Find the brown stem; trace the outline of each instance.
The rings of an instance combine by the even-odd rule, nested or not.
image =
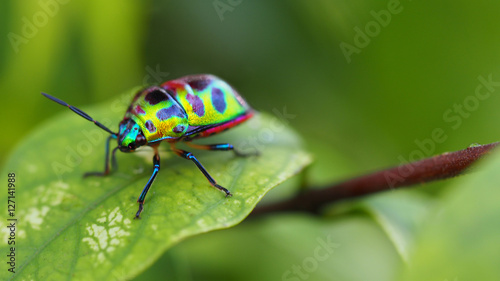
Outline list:
[[[326,205],[344,199],[354,198],[390,189],[438,180],[453,177],[461,173],[473,163],[496,147],[500,142],[495,143],[475,146],[459,151],[446,153],[407,164],[383,170],[377,172],[352,179],[321,189],[312,189],[302,192],[291,198],[286,200],[258,207],[251,212],[251,216],[255,216],[275,212],[292,212],[296,211],[317,213]]]

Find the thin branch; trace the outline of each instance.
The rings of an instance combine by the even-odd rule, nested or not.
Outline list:
[[[269,213],[282,212],[304,212],[317,213],[325,206],[334,202],[345,199],[349,199],[363,196],[386,190],[453,177],[463,172],[472,164],[500,144],[500,142],[495,143],[475,146],[459,151],[446,153],[407,164],[383,170],[370,174],[354,178],[325,188],[317,189],[312,189],[302,192],[291,198],[286,200],[258,207],[252,212],[250,216],[256,216]]]

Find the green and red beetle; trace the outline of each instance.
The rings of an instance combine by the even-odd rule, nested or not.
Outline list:
[[[232,145],[227,143],[208,145],[201,145],[191,144],[191,140],[219,133],[235,126],[249,119],[254,115],[254,111],[240,95],[227,83],[214,75],[192,75],[168,81],[158,86],[152,86],[139,91],[128,108],[123,119],[119,125],[119,132],[115,133],[79,109],[43,92],[42,94],[53,101],[67,107],[79,115],[92,122],[102,129],[111,134],[106,141],[105,167],[103,172],[93,172],[87,173],[83,176],[105,176],[110,173],[109,144],[112,139],[117,139],[118,145],[112,152],[111,168],[116,168],[115,153],[118,149],[123,152],[132,152],[139,147],[146,145],[151,146],[154,151],[153,163],[154,168],[151,176],[138,198],[139,208],[134,218],[139,218],[143,208],[144,201],[149,190],[160,169],[160,159],[157,146],[164,140],[171,145],[172,151],[181,157],[193,161],[207,179],[211,185],[224,192],[228,196],[232,195],[229,190],[219,185],[191,152],[175,148],[175,143],[184,142],[195,149],[234,151],[237,156],[248,156],[236,151]]]

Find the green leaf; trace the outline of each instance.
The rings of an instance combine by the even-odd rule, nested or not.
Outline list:
[[[2,269],[0,279],[11,278],[15,280],[56,280],[63,279],[86,280],[106,280],[129,279],[148,267],[165,251],[183,239],[201,233],[233,226],[242,221],[269,190],[297,173],[311,161],[309,155],[302,149],[299,137],[276,118],[265,114],[259,114],[247,122],[223,134],[198,142],[211,143],[229,142],[244,151],[260,150],[261,155],[257,157],[239,158],[228,152],[195,151],[194,153],[215,179],[233,193],[233,197],[225,198],[223,193],[212,187],[191,161],[187,161],[166,151],[161,152],[161,170],[148,195],[141,221],[133,219],[138,207],[136,200],[152,172],[152,151],[148,148],[141,152],[129,154],[118,153],[117,158],[119,165],[118,171],[107,177],[81,178],[84,172],[103,169],[105,132],[71,112],[67,111],[46,123],[24,140],[11,155],[2,171],[2,176],[7,183],[7,173],[16,172],[16,208],[15,215],[17,219],[16,242],[16,275]],[[129,99],[128,94],[112,102],[85,109],[88,114],[115,130]],[[1,228],[2,241],[6,241],[9,229]],[[47,108],[53,110],[60,108],[47,100]],[[8,248],[5,242],[1,244],[1,253],[7,253]],[[2,192],[0,200],[7,202],[7,192]],[[6,213],[2,212],[2,222],[6,221]]]
[[[195,237],[175,246],[172,252],[184,262],[177,271],[189,272],[192,276],[190,280],[306,280],[310,281],[343,280],[355,281],[378,280],[390,281],[401,264],[401,260],[387,236],[376,223],[366,217],[348,216],[331,220],[300,214],[280,214],[247,221],[218,235],[214,233]],[[163,279],[167,273],[162,269],[175,266],[168,254],[156,264],[135,280],[142,281]]]
[[[454,182],[453,186],[436,207],[431,210],[427,222],[418,234],[417,242],[414,254],[410,256],[410,265],[403,273],[400,280],[437,280],[441,281],[494,280],[500,280],[500,268],[498,264],[500,257],[500,244],[498,240],[500,236],[500,206],[499,202],[500,194],[499,184],[500,180],[500,151],[496,151],[483,162],[476,166],[474,174],[461,178]]]
[[[393,244],[403,261],[407,262],[414,245],[417,231],[427,217],[432,206],[433,201],[416,190],[408,189],[403,190],[396,190],[392,192],[387,192],[373,196],[368,197],[358,201],[345,202],[332,207],[330,216],[337,216],[341,213],[351,212],[360,210],[370,215],[379,224]]]
[[[389,194],[383,194],[386,196],[375,196],[367,199],[365,202],[368,211],[381,226],[393,243],[396,249],[404,261],[408,262],[408,257],[413,249],[415,238],[415,234],[418,228],[422,223],[428,214],[428,210],[431,205],[430,200],[419,193],[415,191],[406,192],[400,191]]]

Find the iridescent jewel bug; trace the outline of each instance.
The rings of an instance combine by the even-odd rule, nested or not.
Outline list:
[[[151,86],[140,91],[136,94],[127,110],[123,119],[120,123],[118,134],[112,131],[79,109],[45,93],[41,94],[53,101],[67,107],[79,115],[111,134],[107,139],[105,149],[105,167],[103,172],[93,172],[87,173],[83,176],[107,176],[110,172],[109,146],[112,139],[117,139],[118,146],[111,151],[111,163],[112,169],[116,169],[115,151],[119,150],[123,152],[133,152],[139,147],[147,145],[154,149],[153,164],[153,172],[138,198],[139,208],[134,218],[140,218],[146,196],[160,169],[160,159],[158,151],[159,144],[164,140],[169,143],[173,152],[179,156],[194,162],[212,186],[224,192],[228,196],[232,195],[230,191],[218,184],[193,154],[175,147],[176,142],[184,142],[195,149],[227,151],[231,150],[238,156],[249,156],[238,151],[231,144],[227,143],[208,145],[199,145],[191,143],[193,139],[211,136],[233,127],[249,119],[254,115],[254,111],[240,95],[228,84],[219,78],[212,75],[192,75],[165,82],[159,86]]]

